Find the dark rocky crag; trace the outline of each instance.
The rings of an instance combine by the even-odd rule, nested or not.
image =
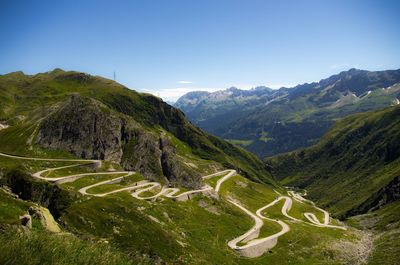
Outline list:
[[[72,96],[56,111],[45,118],[42,122],[35,142],[45,148],[65,150],[79,157],[87,159],[98,159],[112,161],[120,164],[127,170],[137,171],[152,180],[165,181],[174,185],[181,185],[192,188],[199,187],[201,180],[199,174],[180,162],[176,157],[175,149],[167,138],[148,131],[130,117],[113,111],[100,102],[93,99],[81,97],[77,94]],[[166,176],[163,180],[160,176]]]
[[[363,214],[364,213],[371,212],[380,208],[386,205],[394,202],[400,200],[400,176],[398,176],[389,182],[389,184],[382,188],[376,193],[372,196],[366,201],[358,207],[349,212],[349,215]]]

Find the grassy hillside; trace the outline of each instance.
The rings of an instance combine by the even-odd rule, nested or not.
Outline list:
[[[379,208],[382,204],[389,203],[397,198],[396,191],[391,187],[397,185],[395,178],[400,175],[400,107],[396,106],[373,112],[368,112],[351,116],[338,121],[332,129],[315,145],[309,148],[267,159],[267,163],[271,165],[274,174],[285,185],[307,188],[310,197],[316,200],[323,206],[328,208],[338,216],[342,217],[359,213],[365,212],[372,208]]]
[[[64,230],[74,235],[52,235],[45,231],[33,229],[29,236],[16,236],[0,230],[0,240],[11,247],[1,252],[0,259],[11,260],[11,250],[17,249],[21,255],[12,257],[14,261],[23,263],[30,258],[35,262],[47,264],[53,252],[52,261],[61,264],[84,264],[89,261],[96,262],[101,255],[108,255],[100,264],[129,264],[127,258],[137,264],[263,264],[271,262],[275,264],[334,264],[353,263],[358,261],[357,249],[361,244],[362,232],[349,227],[347,231],[327,228],[320,228],[309,225],[304,217],[303,212],[311,212],[322,218],[321,212],[310,205],[294,201],[289,214],[305,222],[294,222],[281,214],[281,204],[264,211],[264,215],[276,219],[282,220],[289,225],[291,230],[279,239],[277,246],[258,258],[252,259],[243,258],[227,246],[227,242],[249,230],[254,224],[253,220],[241,210],[229,203],[227,199],[235,199],[252,212],[274,200],[278,195],[272,186],[256,183],[239,175],[231,178],[223,184],[219,196],[206,196],[200,195],[188,201],[179,202],[166,198],[148,201],[135,199],[127,191],[104,197],[83,196],[77,193],[78,189],[104,179],[90,178],[83,178],[75,182],[55,185],[33,179],[27,174],[11,172],[3,178],[13,191],[21,190],[20,195],[32,201],[45,204],[48,190],[58,186],[70,196],[71,202],[62,211],[58,220]],[[30,203],[18,201],[3,193],[1,200],[4,206],[0,212],[0,223],[12,224],[15,229],[21,229],[17,217],[26,211]],[[274,222],[264,220],[265,224],[260,232],[262,238],[279,231],[280,227]],[[351,246],[345,251],[339,247],[344,241]],[[120,183],[118,187],[112,185],[108,189],[115,189],[133,183]],[[18,164],[18,160],[8,158],[8,165],[14,163]],[[44,166],[39,163],[32,171],[40,170]],[[31,258],[29,250],[35,250],[35,256]],[[65,254],[60,256],[59,249],[63,250]],[[93,255],[89,256],[87,251],[93,251]],[[16,204],[22,204],[16,211]],[[9,181],[17,178],[21,181]]]
[[[131,260],[120,252],[114,247],[98,241],[94,241],[82,240],[71,234],[54,234],[45,230],[37,219],[33,219],[33,228],[29,233],[21,229],[19,225],[19,216],[26,214],[30,206],[35,204],[13,198],[3,190],[0,191],[0,264],[30,264],[34,265],[49,264],[86,264],[90,263],[101,264],[149,264],[150,260],[141,259]]]
[[[38,133],[43,136],[44,132],[49,134],[57,128],[65,132],[69,127],[72,135],[66,136],[66,140],[74,137],[77,144],[84,142],[87,138],[79,129],[85,126],[90,130],[97,125],[91,123],[97,117],[114,117],[113,120],[121,119],[126,123],[131,124],[127,136],[122,136],[130,142],[122,143],[124,164],[135,164],[139,167],[138,162],[131,159],[135,150],[139,150],[140,142],[133,148],[134,140],[141,136],[142,145],[148,145],[150,141],[158,148],[156,141],[162,134],[167,133],[178,143],[187,147],[186,154],[177,154],[182,155],[192,154],[191,158],[208,161],[214,161],[224,166],[238,169],[246,176],[254,180],[266,182],[273,182],[261,161],[253,155],[238,147],[205,133],[188,122],[180,111],[170,106],[158,98],[151,95],[138,93],[110,80],[77,72],[67,72],[57,69],[50,72],[29,76],[19,72],[12,73],[0,76],[0,123],[10,125],[8,129],[0,131],[0,151],[20,154],[24,155],[29,153],[37,155],[49,154],[56,157],[62,151],[71,151],[64,147],[60,148],[61,144],[49,151],[42,148],[51,146],[37,140]],[[186,171],[195,176],[195,171],[177,161],[180,168],[171,174],[180,175],[176,172]],[[71,97],[79,98],[81,104],[74,110],[81,109],[74,113],[70,106]],[[93,113],[87,115],[86,123],[70,123],[80,117],[80,113]],[[110,127],[112,123],[105,121],[102,129],[107,126],[111,132],[118,131],[118,127]],[[141,160],[159,159],[151,153]],[[92,157],[96,154],[80,154],[72,152],[78,156]],[[179,150],[175,150],[173,145],[171,153],[179,153]],[[148,169],[154,174],[158,169]],[[55,135],[48,135],[47,142],[49,137],[58,138]],[[93,141],[87,143],[93,146]],[[103,134],[98,138],[104,138]],[[154,166],[159,162],[153,162]]]

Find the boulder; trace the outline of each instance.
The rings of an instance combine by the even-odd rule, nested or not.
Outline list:
[[[45,229],[51,232],[57,233],[61,232],[61,230],[57,222],[56,222],[51,214],[47,208],[31,206],[28,211],[31,216],[40,220],[41,223]]]
[[[30,215],[29,214],[25,214],[25,215],[19,217],[22,225],[30,229],[32,228],[32,219]]]

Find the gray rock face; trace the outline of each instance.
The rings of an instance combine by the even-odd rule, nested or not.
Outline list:
[[[179,162],[178,158],[175,154],[175,150],[168,139],[162,136],[161,135],[160,142],[160,149],[162,152],[161,159],[161,163],[164,175],[173,183],[186,183],[186,186],[194,188],[199,188],[200,180],[199,182],[200,176],[195,171],[191,170],[188,166],[184,164]]]
[[[37,135],[36,142],[46,148],[65,150],[83,158],[103,159],[111,161],[120,162],[122,155],[121,144],[123,129],[123,121],[119,118],[112,115],[107,115],[102,109],[103,106],[99,103],[92,100],[82,98],[78,96],[72,96],[68,102],[55,113],[43,121],[41,129]]]
[[[95,100],[74,95],[54,113],[44,119],[36,138],[36,143],[45,148],[65,150],[79,157],[87,159],[98,159],[112,161],[120,164],[127,170],[133,170],[152,180],[161,180],[174,185],[178,184],[188,187],[196,187],[200,186],[201,179],[199,175],[177,159],[175,149],[167,138],[145,128],[135,121],[133,117],[114,112],[103,104]]]
[[[390,203],[400,200],[400,176],[397,176],[390,181],[387,185],[378,191],[375,195],[371,197],[357,208],[353,211],[350,211],[350,215],[361,214],[368,212],[371,212],[380,208]]]

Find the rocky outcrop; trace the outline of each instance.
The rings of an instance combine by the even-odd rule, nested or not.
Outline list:
[[[365,214],[363,213],[371,212],[380,208],[390,203],[400,200],[400,176],[398,176],[393,179],[390,182],[357,208],[349,212],[348,215]]]
[[[18,199],[27,200],[39,204],[49,209],[51,213],[56,219],[60,217],[63,211],[70,206],[74,199],[72,194],[56,185],[42,181],[39,181],[35,179],[30,175],[25,172],[18,170],[12,170],[7,172],[4,176],[4,182],[10,189],[12,193],[18,195]]]
[[[21,224],[22,225],[28,228],[29,229],[33,228],[32,227],[32,219],[30,215],[29,214],[25,214],[25,215],[19,217]]]
[[[65,150],[83,158],[89,158],[106,160],[120,162],[122,155],[121,142],[125,124],[117,116],[105,114],[104,107],[100,103],[93,100],[83,98],[75,94],[57,111],[53,114],[45,118],[39,131],[35,142],[46,148]]]
[[[400,176],[398,176],[388,183],[388,185],[383,188],[379,191],[378,192],[375,197],[376,197],[371,205],[372,206],[371,211],[381,208],[383,206],[396,201],[400,199]]]
[[[42,123],[35,142],[45,148],[65,150],[81,158],[106,160],[121,164],[127,170],[137,171],[150,180],[162,181],[174,185],[182,185],[189,188],[199,187],[201,182],[200,175],[193,171],[178,159],[175,149],[167,138],[147,128],[135,121],[133,117],[113,111],[105,105],[98,101],[77,95],[73,95],[54,113],[45,118]]]
[[[185,183],[187,187],[194,188],[200,188],[200,175],[195,171],[185,164],[180,162],[175,154],[175,149],[172,145],[170,141],[165,137],[161,136],[160,141],[160,150],[162,151],[161,160],[161,165],[163,170],[163,174],[173,183]]]
[[[57,222],[56,222],[51,214],[48,209],[43,207],[37,206],[31,206],[28,211],[31,216],[39,219],[43,227],[47,230],[54,233],[58,233],[62,231],[61,230]]]

